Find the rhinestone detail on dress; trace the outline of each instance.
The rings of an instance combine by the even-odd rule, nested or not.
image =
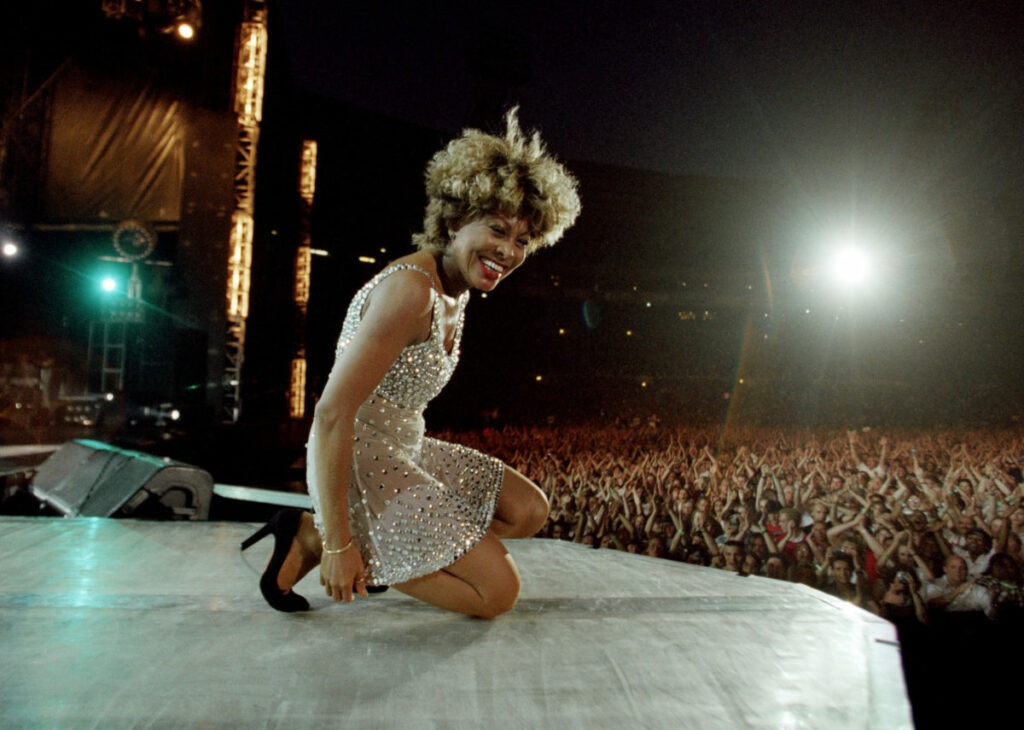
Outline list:
[[[505,467],[499,460],[467,447],[425,437],[423,412],[428,402],[439,393],[450,378],[458,361],[468,291],[460,295],[452,353],[445,352],[441,326],[443,301],[434,288],[434,303],[430,337],[423,342],[406,348],[356,414],[352,472],[348,496],[350,527],[360,548],[370,584],[396,584],[433,572],[456,561],[483,537],[493,517]],[[368,296],[381,280],[397,271],[414,270],[434,280],[427,270],[412,264],[396,264],[383,270],[356,293],[349,307],[338,343],[337,357],[342,357],[358,326]],[[319,512],[319,488],[312,457],[316,434],[314,426],[307,448],[307,477],[318,529],[322,530]]]

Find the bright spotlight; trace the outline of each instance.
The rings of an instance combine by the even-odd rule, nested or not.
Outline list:
[[[111,277],[105,277],[101,282],[101,287],[104,292],[112,292],[116,290],[117,286],[117,280]]]
[[[2,245],[2,255],[7,258],[12,258],[18,255],[19,249],[16,243],[9,241],[4,241]]]
[[[859,285],[866,280],[870,271],[870,264],[869,257],[863,249],[855,246],[848,246],[837,251],[832,258],[831,269],[834,278],[841,283],[847,285]]]
[[[178,36],[184,40],[192,40],[195,35],[195,28],[191,23],[185,22],[178,22],[176,29]]]

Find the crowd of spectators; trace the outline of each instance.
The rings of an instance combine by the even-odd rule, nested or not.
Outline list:
[[[511,427],[445,435],[493,453],[532,477],[550,498],[551,517],[542,536],[809,585],[903,625],[977,619],[992,622],[1015,622],[1024,612],[1022,577],[1024,526],[1024,486],[1021,469],[1024,441],[1023,431],[849,431],[824,434],[764,429],[667,428],[655,421],[569,427]]]
[[[611,425],[605,422],[573,427],[505,427],[445,435],[496,455],[535,479],[549,497],[552,513],[542,535],[605,549],[615,549],[811,586],[893,621],[898,635],[906,685],[917,727],[947,727],[959,720],[976,723],[1007,716],[1001,707],[1020,683],[1011,663],[1024,637],[1022,578],[1024,526],[1024,429],[812,431],[774,428],[668,427],[654,419]],[[942,694],[952,677],[957,691],[949,702]],[[959,702],[964,697],[991,699],[986,702]]]

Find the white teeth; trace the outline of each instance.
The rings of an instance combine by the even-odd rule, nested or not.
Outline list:
[[[504,272],[504,267],[488,259],[481,258],[483,265],[491,271],[500,274]]]

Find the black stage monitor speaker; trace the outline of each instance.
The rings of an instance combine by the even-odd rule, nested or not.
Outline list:
[[[147,454],[122,449],[93,440],[74,440],[63,445],[40,466],[32,480],[31,489],[34,496],[67,516],[158,517],[173,519],[204,520],[208,519],[214,481],[208,472],[187,464]]]

